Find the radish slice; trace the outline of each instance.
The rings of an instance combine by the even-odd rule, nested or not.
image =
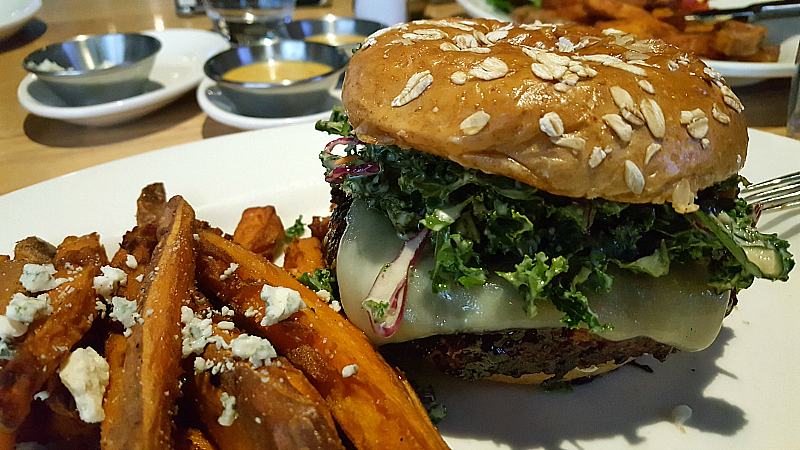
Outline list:
[[[377,174],[381,172],[381,168],[379,164],[375,163],[349,164],[340,162],[345,160],[355,159],[355,156],[339,157],[333,154],[333,149],[339,145],[348,145],[361,143],[356,138],[338,138],[328,143],[323,150],[325,157],[322,165],[329,170],[325,178],[328,183],[335,184],[341,184],[346,176],[361,176]]]
[[[345,175],[356,176],[373,175],[381,172],[381,168],[379,164],[373,163],[363,163],[365,164],[353,165],[352,166],[344,165],[335,167],[325,178],[328,183],[337,184],[342,183]]]
[[[359,142],[356,138],[346,138],[342,137],[334,140],[330,142],[324,147],[323,152],[327,155],[332,155],[332,150],[338,145],[344,145],[355,144]]]
[[[373,331],[378,335],[388,337],[396,332],[403,316],[409,281],[409,271],[423,248],[429,234],[429,229],[423,227],[423,230],[407,242],[395,260],[385,266],[377,277],[367,297],[362,304],[364,308],[370,316]]]

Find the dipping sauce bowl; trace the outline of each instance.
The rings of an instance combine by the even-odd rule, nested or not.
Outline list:
[[[348,56],[352,56],[352,51],[370,35],[384,27],[381,23],[359,19],[338,17],[329,15],[321,19],[295,20],[287,24],[287,33],[293,39],[311,42],[319,42],[340,47],[345,50]]]
[[[130,33],[126,34],[81,35],[67,41],[47,46],[33,52],[24,59],[23,65],[26,70],[32,73],[70,106],[86,106],[119,100],[143,93],[154,65],[156,56],[163,44],[156,38],[145,34]]]
[[[204,66],[205,75],[216,82],[222,92],[234,105],[239,114],[256,117],[287,117],[296,116],[323,102],[330,94],[350,59],[342,49],[325,44],[295,40],[273,40],[265,43],[233,48],[222,52],[209,59]]]

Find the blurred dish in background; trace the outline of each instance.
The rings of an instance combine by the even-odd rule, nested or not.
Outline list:
[[[206,78],[199,85],[197,91],[197,101],[202,110],[212,119],[222,124],[241,129],[261,129],[301,123],[311,123],[329,118],[333,106],[340,105],[340,92],[333,92],[317,104],[305,111],[301,111],[298,115],[290,117],[253,117],[240,114],[233,103],[222,91],[213,80]]]
[[[508,13],[493,6],[496,0],[456,0],[472,16],[508,21],[532,22],[538,20],[543,22],[564,21],[568,22],[591,23],[604,28],[613,28],[632,33],[641,38],[658,38],[704,57],[706,63],[720,72],[731,86],[752,84],[767,78],[786,78],[791,76],[797,40],[800,39],[800,17],[783,18],[766,20],[754,25],[739,22],[733,23],[707,24],[684,21],[682,14],[688,14],[698,9],[744,7],[754,2],[745,0],[722,0],[674,2],[674,9],[654,7],[665,3],[652,0],[643,0],[637,4],[654,4],[648,10],[621,0],[542,0],[543,10],[525,6]],[[513,0],[508,4],[522,4],[527,2],[523,0]],[[680,31],[693,29],[697,33],[684,33]],[[719,58],[738,59],[747,61],[724,60]]]
[[[287,26],[288,35],[293,39],[324,43],[344,49],[348,57],[352,55],[352,51],[369,36],[383,27],[380,23],[364,19],[346,18],[329,15],[321,19],[298,20],[290,22]]]
[[[153,70],[142,94],[112,102],[88,106],[70,107],[32,73],[25,77],[19,86],[17,93],[20,104],[30,112],[40,116],[88,126],[111,126],[138,118],[164,106],[196,87],[203,78],[202,66],[208,57],[228,48],[228,42],[218,34],[202,30],[180,29],[170,29],[162,31],[146,31],[145,34],[158,38],[162,44],[162,48],[156,58]]]
[[[792,77],[792,81],[790,91],[787,110],[787,136],[796,139],[800,139],[800,41],[797,46],[796,55]]]
[[[18,31],[39,10],[42,5],[42,0],[0,0],[0,40],[10,36]]]
[[[292,117],[304,114],[311,109],[319,107],[320,103],[329,97],[349,61],[343,50],[326,44],[296,40],[276,40],[248,46],[240,46],[216,55],[208,60],[204,66],[205,75],[214,80],[227,98],[235,105],[239,114],[254,117]],[[229,77],[239,71],[245,71],[246,77],[235,81]],[[270,75],[281,75],[280,79],[270,79]],[[278,70],[285,65],[290,70]]]
[[[659,39],[682,49],[708,59],[756,62],[775,62],[778,58],[778,47],[766,41],[767,26],[728,19],[730,15],[711,16],[701,17],[702,13],[710,11],[708,2],[695,1],[667,2],[659,0],[634,1],[630,0],[570,0],[566,1],[542,0],[540,8],[529,5],[516,7],[510,13],[510,18],[516,23],[532,23],[538,20],[545,23],[572,23],[597,26],[604,29],[611,28],[634,34],[641,39]],[[701,18],[704,20],[691,20],[691,18]]]
[[[81,35],[66,41],[49,45],[31,52],[23,61],[23,68],[37,76],[38,81],[44,84],[69,106],[85,106],[105,103],[139,95],[144,92],[157,55],[163,45],[158,38],[149,35],[137,33],[125,34]]]
[[[795,53],[800,42],[800,33],[785,39],[779,43],[780,53],[777,62],[743,62],[735,61],[703,60],[706,64],[715,69],[723,75],[730,86],[740,86],[752,84],[771,78],[791,78],[794,68]],[[770,26],[771,31],[782,24],[786,26],[792,26],[784,20],[783,22],[776,21],[776,26]],[[800,31],[798,28],[793,28],[794,32]]]
[[[407,0],[353,0],[353,11],[356,18],[373,21],[389,26],[408,21]]]
[[[295,0],[203,0],[203,6],[208,17],[212,20],[214,29],[219,32],[232,43],[240,45],[248,45],[271,39],[286,37],[286,25],[292,18],[295,6]]]

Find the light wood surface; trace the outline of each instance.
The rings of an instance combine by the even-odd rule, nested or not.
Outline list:
[[[188,93],[169,105],[136,121],[107,128],[84,127],[29,114],[17,101],[17,88],[27,73],[22,67],[22,59],[35,49],[82,34],[98,34],[114,32],[134,32],[153,29],[176,28],[210,29],[211,23],[205,16],[183,17],[176,16],[173,0],[46,0],[38,13],[20,32],[0,43],[0,172],[0,195],[71,172],[124,157],[170,146],[242,131],[216,122],[203,113],[196,102],[194,92]],[[783,78],[736,89],[746,107],[749,125],[777,134],[785,134],[786,108],[790,82]],[[297,7],[294,18],[322,17],[327,14],[352,17],[352,0],[330,0],[325,7]],[[437,16],[464,14],[456,4],[439,2],[426,8],[427,16]]]

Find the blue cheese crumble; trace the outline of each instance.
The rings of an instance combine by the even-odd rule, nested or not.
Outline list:
[[[194,354],[202,354],[205,348],[208,343],[214,343],[218,349],[223,348],[227,348],[227,345],[222,337],[214,334],[213,323],[211,317],[203,318],[198,317],[190,307],[186,306],[181,306],[181,321],[184,325],[181,331],[182,339],[182,353],[184,357]]]
[[[9,360],[14,358],[16,352],[13,346],[16,338],[23,336],[27,331],[30,323],[39,318],[43,317],[52,313],[54,308],[51,305],[49,295],[45,293],[35,297],[29,297],[21,293],[15,293],[6,308],[6,313],[0,316],[0,360]]]
[[[277,353],[269,340],[256,336],[242,334],[230,342],[230,348],[233,355],[244,360],[249,360],[255,368],[271,365],[271,359],[277,357]]]
[[[109,364],[93,349],[89,347],[76,349],[62,366],[59,375],[62,382],[73,395],[81,420],[88,423],[97,423],[102,421],[105,417],[102,405],[104,395],[109,379]]]
[[[25,323],[10,319],[4,315],[0,315],[0,340],[4,342],[12,341],[16,338],[24,335],[28,327],[27,323]]]
[[[127,275],[123,270],[110,266],[103,266],[101,269],[102,275],[94,277],[93,285],[97,293],[105,298],[109,298],[116,290],[121,285],[125,285],[127,280]]]
[[[218,419],[218,423],[223,426],[229,426],[233,424],[234,420],[238,417],[238,413],[234,409],[236,402],[235,396],[231,396],[227,393],[223,392],[220,397],[221,402],[223,407],[223,411],[221,415]]]
[[[219,277],[220,281],[224,281],[226,279],[238,268],[238,264],[232,262]]]
[[[213,323],[211,318],[202,319],[196,316],[191,308],[187,306],[181,306],[181,321],[184,325],[181,331],[182,339],[182,353],[184,357],[194,354],[201,354],[213,333]]]
[[[53,308],[50,303],[49,295],[45,293],[35,297],[29,297],[20,293],[15,293],[7,307],[5,316],[10,320],[31,324],[36,319],[49,315],[53,312]]]
[[[19,280],[22,285],[28,292],[37,293],[50,290],[55,288],[67,280],[63,278],[56,279],[52,276],[56,274],[56,270],[52,264],[25,264]]]
[[[275,287],[268,285],[264,285],[260,294],[261,298],[265,303],[265,315],[261,322],[261,326],[267,326],[272,325],[285,319],[295,312],[306,307],[299,293],[295,290],[279,286]]]
[[[358,370],[359,369],[357,364],[346,365],[342,370],[342,377],[347,378],[356,374]]]
[[[6,341],[0,341],[0,360],[10,360],[14,358],[16,354],[16,350],[10,346]]]
[[[113,319],[118,321],[125,327],[124,336],[126,337],[130,336],[132,332],[131,328],[138,322],[140,322],[141,317],[137,311],[137,305],[135,300],[128,300],[122,297],[113,297],[111,302],[112,306],[112,311],[108,316]]]

